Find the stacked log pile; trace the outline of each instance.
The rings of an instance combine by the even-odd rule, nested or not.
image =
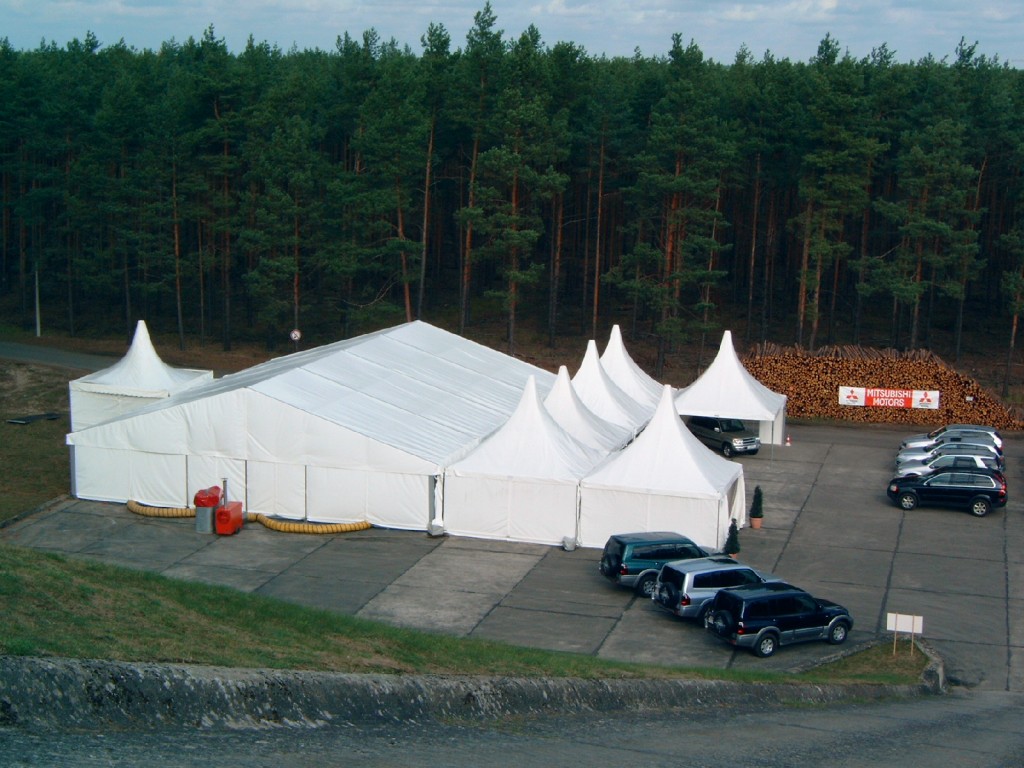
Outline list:
[[[932,426],[949,423],[973,423],[986,424],[1002,430],[1024,430],[1024,423],[1001,401],[972,379],[947,366],[940,358],[925,350],[907,352],[849,347],[827,347],[812,353],[802,349],[763,345],[743,361],[748,371],[771,390],[787,395],[787,417],[797,419],[831,419],[848,421]],[[925,409],[874,407],[852,407],[839,404],[839,386],[940,391],[939,409]]]

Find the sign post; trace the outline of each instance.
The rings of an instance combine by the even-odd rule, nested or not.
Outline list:
[[[910,633],[911,637],[911,654],[913,655],[913,650],[914,646],[913,641],[915,636],[923,633],[923,617],[919,616],[894,613],[887,613],[887,630],[894,633],[893,655],[896,655],[896,645],[899,632]]]

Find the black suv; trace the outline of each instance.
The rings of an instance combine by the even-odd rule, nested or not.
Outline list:
[[[1007,502],[1007,487],[1005,478],[1001,472],[992,469],[974,468],[968,469],[958,468],[954,470],[939,471],[916,477],[902,477],[891,480],[887,489],[888,496],[902,509],[911,510],[920,504],[965,508],[975,517],[982,517],[988,514],[992,508],[1005,506]]]
[[[687,537],[677,533],[667,532],[638,532],[612,535],[605,545],[599,567],[601,574],[610,580],[623,586],[632,587],[638,595],[649,597],[653,594],[656,581],[660,570],[665,563],[672,561],[708,557],[708,553]]]
[[[705,628],[724,641],[738,647],[748,648],[759,657],[772,656],[779,646],[805,641],[824,640],[833,644],[844,643],[853,625],[853,619],[847,609],[831,601],[815,598],[805,591],[783,582],[772,582],[759,585],[722,589],[717,593],[705,618]]]

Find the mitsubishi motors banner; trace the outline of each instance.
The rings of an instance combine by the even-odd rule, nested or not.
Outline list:
[[[849,406],[889,407],[902,408],[935,409],[939,408],[939,390],[916,390],[839,386],[839,404]]]

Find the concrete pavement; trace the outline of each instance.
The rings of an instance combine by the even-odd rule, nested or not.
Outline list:
[[[252,523],[230,538],[196,533],[193,519],[140,518],[118,504],[59,499],[0,531],[2,541],[159,572],[167,576],[224,585],[300,603],[410,627],[614,659],[710,667],[794,669],[836,651],[823,642],[784,648],[771,659],[759,659],[708,638],[702,629],[656,610],[651,602],[610,584],[597,574],[598,549],[574,550],[378,529],[333,536],[277,533]],[[949,681],[991,690],[1024,691],[1024,597],[1024,527],[1021,514],[1018,435],[1008,436],[1007,455],[1010,504],[980,520],[953,509],[898,510],[884,495],[896,447],[908,430],[888,427],[792,425],[793,446],[764,449],[757,457],[743,457],[748,497],[759,484],[765,496],[765,523],[760,531],[742,530],[740,559],[850,608],[856,622],[850,644],[884,635],[887,611],[924,616],[924,636],[943,656]]]

